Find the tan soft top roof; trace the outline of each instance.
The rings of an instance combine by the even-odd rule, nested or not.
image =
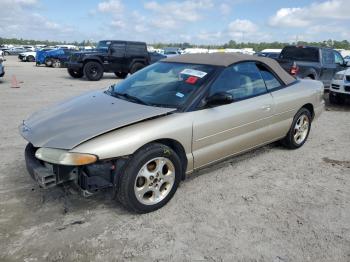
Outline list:
[[[185,54],[164,59],[165,60],[161,60],[165,62],[186,63],[201,64],[227,67],[233,64],[240,62],[257,61],[262,63],[266,65],[273,70],[286,85],[290,84],[296,81],[296,79],[285,71],[278,63],[277,61],[269,58],[242,54],[238,53],[212,53],[210,54]]]

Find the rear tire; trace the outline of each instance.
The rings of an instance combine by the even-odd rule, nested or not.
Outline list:
[[[56,68],[60,68],[61,67],[61,63],[59,59],[54,59],[52,65],[52,67]]]
[[[115,72],[115,74],[118,78],[123,79],[125,79],[128,73],[122,72]]]
[[[83,76],[84,75],[82,70],[78,70],[78,71],[71,69],[69,69],[67,70],[70,76],[74,78],[82,78]]]
[[[340,97],[335,93],[331,91],[329,93],[329,100],[330,104],[334,104],[336,105],[343,104],[345,101],[343,97]]]
[[[145,67],[145,65],[141,63],[135,63],[132,67],[130,71],[131,74],[133,74],[138,71]]]
[[[284,146],[290,149],[297,149],[304,145],[309,135],[311,128],[312,117],[310,112],[309,110],[305,108],[301,108],[296,114],[293,121],[290,129],[285,138],[281,141]]]
[[[6,56],[10,55],[10,53],[6,51],[3,52],[4,56]]]
[[[126,167],[121,177],[117,194],[119,201],[129,210],[139,213],[145,213],[154,211],[162,207],[169,202],[175,193],[182,177],[182,167],[180,158],[171,148],[165,145],[157,143],[153,143],[146,146],[137,151],[126,165]]]
[[[29,62],[35,62],[35,57],[31,55],[30,55],[26,57],[26,61]]]
[[[93,62],[93,61],[85,64],[83,71],[88,80],[92,81],[96,81],[100,80],[103,76],[103,68],[101,64],[97,62]]]

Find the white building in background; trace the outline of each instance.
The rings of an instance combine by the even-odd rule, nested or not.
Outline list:
[[[204,48],[187,48],[183,50],[183,53],[186,54],[204,53],[208,53],[209,51],[208,49]]]
[[[251,55],[255,54],[255,50],[254,52],[253,48],[249,48],[237,49],[231,49],[227,48],[229,49],[224,49],[224,52],[227,53],[239,53]]]
[[[260,52],[264,53],[266,52],[267,53],[281,53],[282,49],[265,49]]]
[[[224,52],[224,49],[210,49],[209,48],[208,53],[215,53],[220,52]]]
[[[186,48],[183,53],[186,54],[205,53],[215,53],[219,52],[224,53],[240,53],[252,55],[255,53],[253,49],[253,48],[235,49],[228,49],[230,48],[224,49],[215,49],[197,48]]]
[[[73,45],[56,45],[55,48],[70,49],[78,49],[77,46]]]

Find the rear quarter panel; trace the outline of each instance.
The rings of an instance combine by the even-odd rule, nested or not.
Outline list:
[[[272,128],[276,133],[275,136],[278,137],[284,137],[287,133],[292,123],[294,117],[300,108],[306,105],[310,104],[314,108],[315,116],[318,117],[323,108],[324,104],[323,97],[323,86],[322,82],[313,80],[298,80],[297,82],[279,90],[275,91],[271,93],[273,97],[275,105],[274,108],[274,112]]]

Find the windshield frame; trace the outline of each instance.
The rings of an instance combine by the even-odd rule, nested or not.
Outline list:
[[[217,76],[219,71],[220,73],[222,69],[222,67],[221,66],[209,65],[207,65],[212,67],[213,69],[206,77],[204,81],[191,93],[183,104],[175,106],[159,104],[147,103],[146,100],[144,106],[149,106],[166,108],[170,108],[177,109],[178,112],[182,112],[190,110],[193,106],[191,106],[195,103],[196,105],[199,97],[201,99],[202,95],[211,83]],[[108,94],[115,97],[117,99],[121,99],[129,102],[136,103],[138,102],[122,98],[119,94],[115,94],[119,92],[114,88],[118,85],[116,84],[110,86],[106,92]],[[161,63],[178,64],[201,65],[203,64],[189,63],[182,63],[162,61],[160,61],[153,64],[153,65]]]
[[[102,40],[98,42],[96,46],[96,49],[103,50],[108,50],[110,45],[112,44],[112,41],[110,40]],[[99,46],[100,43],[104,43],[104,44],[103,46]],[[106,44],[109,43],[108,45]]]

